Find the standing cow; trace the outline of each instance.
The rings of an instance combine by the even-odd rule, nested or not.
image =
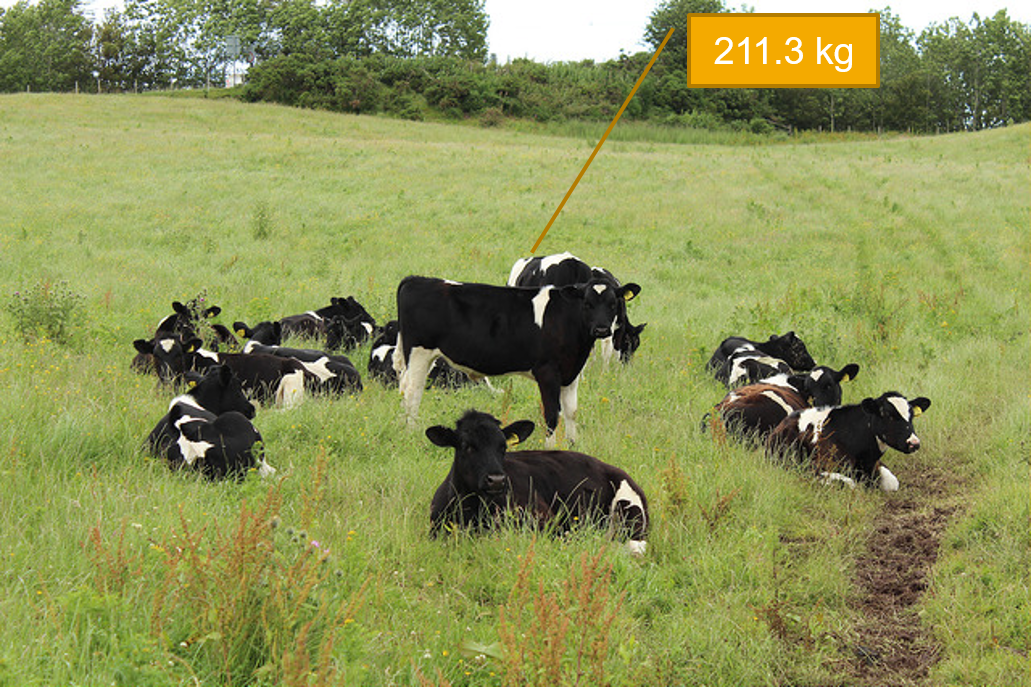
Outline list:
[[[593,280],[585,284],[562,287],[518,288],[479,284],[467,284],[441,279],[412,276],[402,279],[397,292],[399,334],[393,360],[410,425],[415,421],[431,363],[441,357],[474,379],[515,373],[530,377],[538,383],[547,427],[546,446],[553,447],[560,413],[565,422],[566,436],[571,443],[576,439],[575,415],[579,377],[595,341],[611,335],[617,323],[620,301],[640,290],[636,283],[613,288],[609,283]]]
[[[523,287],[562,286],[586,283],[594,279],[607,283],[616,289],[622,285],[609,271],[602,268],[593,267],[568,252],[555,255],[520,259],[514,262],[506,285]],[[600,345],[603,362],[607,365],[617,351],[622,363],[629,363],[640,344],[640,336],[647,324],[634,325],[629,322],[625,302],[620,304],[617,324],[612,336],[601,340]]]

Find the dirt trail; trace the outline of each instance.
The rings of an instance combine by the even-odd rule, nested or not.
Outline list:
[[[936,467],[924,466],[900,477],[902,489],[888,498],[867,541],[866,551],[857,559],[854,583],[857,594],[856,604],[863,617],[856,629],[857,635],[843,670],[851,685],[858,687],[911,687],[925,683],[931,667],[937,662],[940,650],[930,629],[920,622],[916,607],[928,585],[927,575],[937,559],[941,535],[959,507],[954,497],[956,487]]]

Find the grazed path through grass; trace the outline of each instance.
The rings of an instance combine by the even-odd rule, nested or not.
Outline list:
[[[923,683],[939,657],[940,649],[929,627],[925,626],[917,613],[917,605],[928,586],[928,574],[937,559],[941,535],[959,508],[954,481],[935,467],[923,466],[902,478],[903,488],[888,500],[869,537],[866,550],[856,562],[855,581],[858,607],[863,614],[845,671],[853,685],[887,687],[908,687]]]

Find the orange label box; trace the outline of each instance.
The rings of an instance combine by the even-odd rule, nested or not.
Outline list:
[[[692,87],[802,87],[877,88],[880,80],[879,29],[879,14],[720,14],[689,14],[687,18],[687,86]]]

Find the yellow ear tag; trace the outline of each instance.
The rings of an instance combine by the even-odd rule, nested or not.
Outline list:
[[[188,388],[193,388],[197,386],[197,382],[194,380],[189,380],[187,383]]]
[[[912,408],[913,412],[913,416],[916,417],[921,415],[923,411],[920,407],[915,406]]]
[[[507,444],[509,447],[513,447],[519,444],[520,440],[518,436],[514,435],[507,439]]]
[[[635,294],[631,291],[628,291],[624,292],[624,301],[628,301],[632,300],[635,296]]]
[[[852,380],[851,379],[850,375],[846,374],[845,374],[842,379],[843,382],[847,382]]]
[[[236,332],[237,335],[241,337],[245,336],[245,331],[241,329],[238,329]]]

